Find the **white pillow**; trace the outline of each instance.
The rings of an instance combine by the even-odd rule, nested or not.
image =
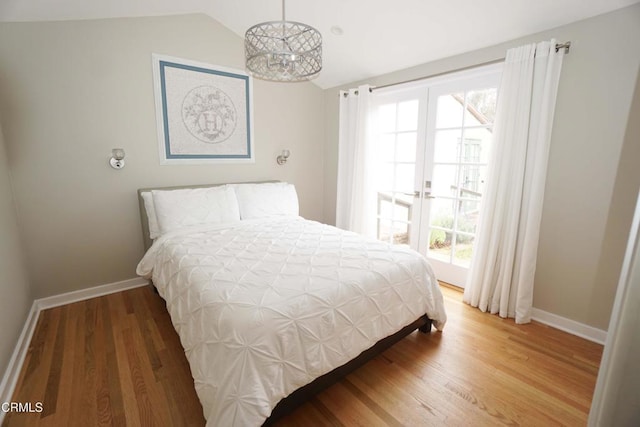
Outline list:
[[[142,197],[147,215],[148,221],[149,236],[152,240],[157,238],[161,235],[159,226],[155,210],[155,206],[152,195],[151,191],[147,191],[142,193]]]
[[[297,194],[294,185],[283,182],[277,183],[241,184],[234,184],[240,210],[240,215],[242,220],[280,216],[299,216],[299,207]]]
[[[153,190],[152,194],[160,231],[162,234],[185,227],[196,225],[209,225],[230,222],[239,221],[240,217],[237,198],[233,188],[226,186],[173,190]]]

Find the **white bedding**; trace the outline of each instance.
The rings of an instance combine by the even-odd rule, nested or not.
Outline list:
[[[260,426],[278,402],[295,390],[352,359],[381,339],[394,333],[426,313],[441,330],[446,320],[442,296],[430,267],[424,258],[408,248],[390,245],[302,218],[251,220],[204,228],[194,228],[166,234],[156,240],[138,266],[138,274],[152,278],[167,307],[186,353],[208,425],[233,426]]]

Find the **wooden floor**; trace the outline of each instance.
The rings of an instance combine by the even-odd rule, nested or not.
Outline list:
[[[277,424],[283,426],[320,425],[463,426],[519,425],[524,426],[585,426],[603,347],[537,323],[521,326],[462,304],[460,292],[443,287],[449,319],[444,332],[414,333],[343,380],[320,394]],[[8,413],[3,425],[80,426],[117,425],[202,426],[204,421],[186,359],[161,298],[145,287],[43,311],[41,315],[13,398],[14,402],[42,402],[42,413]]]

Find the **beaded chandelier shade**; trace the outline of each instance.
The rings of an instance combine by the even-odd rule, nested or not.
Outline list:
[[[282,0],[282,20],[260,23],[248,29],[245,35],[245,47],[246,67],[253,76],[266,80],[290,82],[307,80],[316,77],[322,69],[322,37],[319,31],[309,25],[285,20],[285,2]]]

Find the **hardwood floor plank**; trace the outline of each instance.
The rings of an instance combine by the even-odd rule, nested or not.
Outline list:
[[[135,396],[140,417],[140,424],[144,426],[153,426],[160,425],[156,419],[155,412],[148,395],[144,377],[141,371],[140,361],[134,346],[134,342],[131,329],[123,330],[123,336],[133,387],[133,393]]]
[[[370,410],[374,413],[383,421],[385,425],[396,427],[400,427],[404,425],[395,418],[384,408],[355,385],[347,378],[340,383],[345,386],[345,388],[361,402]]]
[[[420,356],[420,340],[428,340],[433,337],[422,337],[415,333],[417,340],[408,344],[394,353],[390,351],[387,355],[392,362],[385,372],[391,369],[395,372],[395,381],[399,381],[403,388],[416,398],[419,404],[438,418],[430,417],[424,421],[434,425],[451,424],[459,424],[464,422],[466,416],[473,414],[475,422],[495,423],[495,418],[501,419],[505,418],[503,409],[498,405],[488,412],[486,405],[478,405],[478,399],[471,398],[473,389],[459,379],[460,371],[452,375],[444,375],[441,364],[423,363],[425,359]],[[458,391],[466,387],[467,394],[463,394]],[[413,360],[408,359],[412,355],[418,358]],[[370,374],[375,376],[375,371]],[[401,362],[405,360],[405,365]],[[389,378],[394,378],[391,374]]]
[[[109,401],[112,413],[111,420],[114,425],[125,425],[125,418],[124,403],[123,403],[119,370],[118,361],[115,348],[114,329],[111,314],[112,299],[104,298],[100,301],[101,305],[101,311],[105,332],[104,352],[106,365],[106,370],[104,374],[107,378],[106,386],[108,391]]]
[[[386,425],[383,419],[381,418],[364,403],[362,402],[347,389],[342,381],[327,389],[328,392],[318,394],[318,399],[342,424],[352,426],[382,426]]]
[[[146,357],[148,357],[154,375],[162,366],[150,331],[146,319],[152,318],[150,312],[147,306],[147,302],[140,293],[133,290],[129,295],[134,306],[133,313],[137,322],[135,326],[137,331],[139,330],[144,344]]]
[[[602,350],[601,346],[535,322],[523,326],[462,304],[460,292],[443,287],[449,320],[443,332],[413,333],[335,385],[324,391],[275,424],[282,426],[318,425],[339,426],[373,425],[414,426],[470,425],[477,426],[515,425],[532,426],[582,426],[586,424]],[[28,350],[13,400],[20,402],[46,402],[46,414],[7,413],[3,426],[118,425],[204,426],[205,422],[186,357],[162,300],[149,286],[42,311]]]
[[[132,300],[131,301],[132,293],[133,292],[126,292],[122,294],[122,296],[124,304],[124,311],[128,314],[133,314],[134,310],[134,306]]]
[[[502,356],[508,361],[510,356],[500,354],[492,355],[488,352],[465,352],[464,346],[459,348],[457,340],[451,342],[444,332],[439,346],[444,350],[448,349],[451,356],[439,358],[435,357],[420,357],[415,348],[394,347],[387,352],[390,358],[403,365],[412,364],[407,369],[415,373],[422,372],[421,378],[440,384],[445,384],[451,401],[458,402],[466,414],[474,416],[474,421],[484,425],[484,415],[491,417],[485,420],[488,426],[494,423],[506,423],[508,419],[516,422],[537,407],[544,407],[543,403],[532,404],[530,394],[537,394],[540,390],[528,388],[528,384],[502,372]],[[473,341],[473,336],[469,336],[459,341],[463,343]],[[537,413],[541,420],[545,418],[545,414]],[[528,367],[529,371],[535,375],[535,371]]]
[[[55,413],[52,417],[51,422],[59,425],[68,424],[70,419],[71,407],[73,400],[73,376],[67,374],[73,371],[77,350],[76,333],[78,326],[79,316],[78,303],[68,305],[68,312],[66,326],[64,333],[65,337],[65,344],[61,370],[63,374],[60,379],[58,394],[59,398]]]
[[[71,403],[70,405],[69,420],[82,420],[82,405],[80,402],[83,389],[83,383],[85,382],[84,353],[86,336],[85,331],[86,316],[85,312],[86,304],[86,300],[72,305],[72,310],[77,320],[75,330],[71,332],[74,336],[75,345],[74,346],[72,370],[66,373],[72,377],[72,382],[71,395],[69,399]]]
[[[159,316],[158,313],[162,313],[166,311],[166,307],[164,306],[163,301],[157,294],[152,293],[141,290],[140,294],[144,301],[148,309],[146,312],[147,316],[145,320],[155,348],[158,353],[166,348],[165,342],[159,330],[159,321],[167,316]]]
[[[315,398],[314,398],[300,406],[296,413],[296,417],[290,417],[280,420],[279,425],[282,427],[318,426],[323,426],[342,427],[343,425],[326,407]],[[318,409],[319,406],[322,409]]]
[[[349,380],[355,384],[368,396],[384,408],[402,425],[421,425],[425,426],[434,425],[443,425],[447,419],[446,413],[437,408],[445,403],[440,400],[446,400],[441,391],[434,389],[428,395],[424,395],[425,387],[418,377],[410,374],[382,355],[349,376]]]
[[[127,425],[136,427],[141,425],[141,419],[138,407],[134,384],[131,373],[127,352],[126,344],[124,340],[124,330],[122,324],[126,323],[126,317],[114,320],[114,325],[116,329],[114,336],[114,340],[116,359],[118,367],[118,371],[121,387],[122,398],[126,422]]]
[[[136,354],[148,399],[154,411],[154,415],[162,426],[162,420],[170,420],[168,408],[168,403],[164,389],[160,387],[156,371],[162,366],[154,349],[149,347],[149,342],[143,335],[147,330],[141,330],[141,323],[140,319],[137,315],[130,318],[131,328],[131,337],[133,340],[132,348],[137,349]],[[136,304],[134,314],[142,307]],[[158,360],[152,362],[154,358]],[[138,292],[133,292],[134,295]]]
[[[97,406],[95,397],[96,383],[96,356],[95,349],[97,337],[96,336],[96,328],[98,315],[97,311],[98,299],[85,300],[84,321],[85,334],[84,347],[84,356],[82,362],[84,365],[84,374],[81,382],[82,386],[80,388],[82,391],[77,402],[82,409],[79,420],[85,425],[97,425]]]
[[[109,373],[107,355],[107,337],[112,333],[105,321],[105,314],[109,311],[105,298],[98,301],[97,308],[96,328],[95,332],[96,336],[95,350],[96,370],[96,385],[95,396],[97,415],[97,426],[107,426],[113,424],[114,408],[112,407],[111,396],[109,386]]]
[[[168,407],[172,426],[199,426],[204,425],[204,418],[202,412],[202,408],[199,402],[193,386],[193,381],[175,381],[175,379],[183,377],[180,370],[175,367],[175,360],[167,350],[162,350],[159,355],[163,363],[163,367],[160,372],[160,383],[170,404]],[[191,379],[189,374],[189,380]]]
[[[317,411],[323,418],[323,425],[326,421],[326,425],[330,425],[338,427],[343,427],[344,425],[336,416],[336,415],[327,408],[317,397],[312,397],[311,403]],[[304,423],[300,423],[296,425],[304,425]],[[304,418],[303,414],[300,418]],[[296,413],[300,412],[299,409]],[[281,421],[280,424],[284,424]]]
[[[63,355],[65,343],[68,307],[60,307],[60,319],[57,328],[50,369],[44,396],[43,407],[43,411],[40,418],[44,418],[56,412],[56,408],[58,401],[58,394],[61,376],[63,361]]]

